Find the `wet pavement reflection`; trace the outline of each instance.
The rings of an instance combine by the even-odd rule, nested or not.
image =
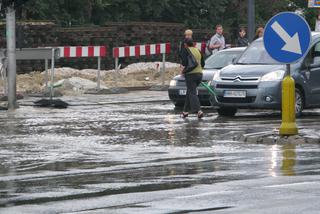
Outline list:
[[[170,197],[170,191],[185,190],[206,185],[215,185],[228,182],[245,181],[256,179],[307,176],[318,176],[320,172],[320,146],[316,144],[296,145],[268,145],[248,144],[234,140],[234,136],[244,133],[272,130],[280,125],[280,113],[243,111],[235,118],[220,118],[213,109],[206,109],[206,116],[202,121],[193,116],[186,120],[181,119],[178,113],[168,101],[154,103],[139,103],[74,106],[64,110],[34,108],[26,105],[15,112],[0,112],[0,213],[70,213],[83,211],[90,213],[174,213],[175,209],[156,209],[151,205],[139,204],[158,200],[157,195],[166,190],[165,198]],[[300,128],[315,128],[320,126],[320,111],[309,111],[298,122]],[[232,204],[225,204],[222,208],[227,209]],[[202,212],[211,210],[204,206]],[[83,205],[82,200],[89,202]],[[140,193],[146,195],[137,197]]]

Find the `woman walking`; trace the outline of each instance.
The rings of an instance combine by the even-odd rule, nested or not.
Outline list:
[[[201,82],[203,73],[202,68],[203,68],[205,64],[204,59],[198,49],[194,47],[194,43],[192,39],[191,38],[187,38],[184,42],[185,47],[188,53],[188,55],[182,58],[182,64],[184,67],[182,73],[185,77],[187,89],[187,93],[183,112],[182,113],[182,117],[185,118],[189,116],[189,113],[193,113],[197,114],[198,118],[201,119],[204,115],[202,111],[201,110],[200,102],[197,93],[197,88]],[[190,57],[194,57],[193,58],[196,62],[197,66],[193,69],[190,72],[187,68],[191,66],[187,64],[191,63],[190,62]]]

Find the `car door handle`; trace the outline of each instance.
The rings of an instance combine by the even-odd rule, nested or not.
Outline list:
[[[313,68],[308,71],[310,72],[315,72],[320,71],[320,68]]]
[[[311,75],[311,72],[310,71],[306,71],[305,73],[307,80],[309,80]]]

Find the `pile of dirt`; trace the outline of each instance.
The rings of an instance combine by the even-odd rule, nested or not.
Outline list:
[[[97,87],[97,83],[87,79],[85,79],[78,77],[70,77],[72,78],[64,79],[63,79],[55,83],[56,86],[60,86],[56,89],[62,94],[67,95],[73,95],[82,94],[87,92],[93,89],[96,89]],[[100,84],[100,89],[108,89],[107,87],[102,84]]]
[[[31,72],[33,73],[17,75],[17,90],[18,92],[27,93],[35,93],[40,92],[45,88],[44,85],[44,76],[39,72]],[[4,89],[4,80],[2,79],[0,79],[0,92],[3,93]]]
[[[113,70],[101,70],[101,82],[102,88],[123,87],[139,87],[160,85],[162,82],[161,74],[162,66],[162,62],[153,62],[149,63],[138,63],[132,64],[123,69],[120,69],[118,73]],[[20,75],[17,76],[17,91],[28,93],[37,93],[42,92],[46,89],[45,84],[45,72],[32,72],[32,73]],[[65,67],[55,69],[55,84],[59,81],[68,79],[75,80],[71,78],[80,78],[78,82],[82,82],[86,80],[91,81],[85,84],[95,88],[97,80],[97,70],[93,69],[89,69],[79,70]],[[180,65],[174,63],[166,62],[165,84],[168,85],[171,79],[180,72]],[[82,86],[76,87],[73,86],[62,90],[64,94],[68,94],[77,92],[82,93],[84,88]],[[0,80],[0,92],[3,92],[3,80]],[[49,77],[50,75],[50,69],[49,71]]]

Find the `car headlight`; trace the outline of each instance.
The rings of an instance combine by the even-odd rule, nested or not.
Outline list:
[[[283,70],[276,70],[278,71],[274,71],[267,74],[262,77],[260,81],[264,82],[265,81],[281,81],[283,78],[285,74],[285,71]]]
[[[171,88],[172,87],[177,86],[177,80],[171,80],[170,83]]]
[[[213,81],[220,81],[221,80],[220,75],[221,71],[220,70],[216,72],[215,73],[213,77]]]

